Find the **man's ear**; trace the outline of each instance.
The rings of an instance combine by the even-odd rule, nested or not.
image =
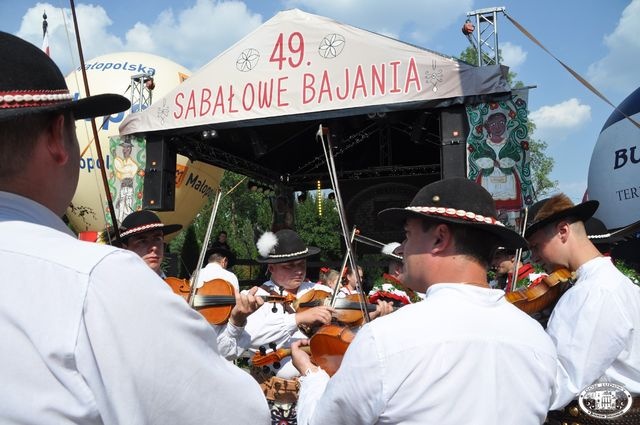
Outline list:
[[[444,224],[438,224],[434,229],[434,236],[433,249],[440,251],[444,250],[444,249],[448,244],[451,237],[451,233],[449,227]]]
[[[560,238],[560,239],[563,243],[566,242],[566,241],[571,230],[571,226],[570,222],[564,220],[559,222],[558,222],[556,226],[556,230]]]
[[[45,133],[46,141],[46,146],[50,156],[56,164],[63,165],[69,160],[69,155],[67,143],[65,139],[65,115],[60,114],[50,121],[50,123]]]

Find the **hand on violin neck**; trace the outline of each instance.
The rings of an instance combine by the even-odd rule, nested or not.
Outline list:
[[[291,346],[291,351],[292,363],[294,367],[298,370],[301,375],[306,375],[310,373],[318,371],[320,369],[312,363],[311,359],[309,354],[300,348],[309,345],[309,339],[304,339],[293,342]]]
[[[296,320],[296,324],[299,326],[301,325],[310,326],[327,324],[331,322],[332,315],[335,311],[334,309],[328,306],[318,306],[314,307],[297,312],[295,316]]]
[[[385,301],[381,300],[377,300],[376,310],[370,313],[369,315],[371,320],[385,315],[390,313],[394,311],[394,307],[392,303],[390,302]]]
[[[229,321],[235,326],[240,327],[244,327],[247,321],[247,317],[250,315],[263,305],[265,301],[260,297],[256,297],[256,293],[259,289],[258,287],[254,287],[245,293],[239,292],[235,292],[236,303],[231,312]]]

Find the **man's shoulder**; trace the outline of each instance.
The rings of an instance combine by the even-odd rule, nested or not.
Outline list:
[[[106,257],[116,251],[123,251],[112,246],[79,240],[70,235],[46,226],[23,222],[19,225],[27,230],[33,226],[33,232],[25,233],[23,237],[12,240],[7,246],[5,251],[28,256],[36,260],[44,261],[80,271],[88,271]]]

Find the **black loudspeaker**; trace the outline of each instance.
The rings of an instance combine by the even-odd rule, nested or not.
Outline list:
[[[146,143],[146,166],[144,178],[143,199],[143,209],[158,211],[167,211],[174,210],[175,204],[175,195],[176,163],[177,155],[175,150],[171,148],[168,142],[164,138],[154,137],[148,137]]]
[[[466,113],[464,106],[456,106],[442,111],[440,120],[441,126],[441,178],[460,177],[467,177],[467,156],[466,141],[469,129]]]

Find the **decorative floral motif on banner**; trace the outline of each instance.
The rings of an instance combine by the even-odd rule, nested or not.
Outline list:
[[[110,138],[110,154],[113,159],[109,174],[108,183],[118,224],[130,213],[142,208],[144,177],[146,162],[146,143],[144,138],[129,136],[121,137],[115,136]],[[107,224],[111,225],[112,221],[107,206],[106,211]]]
[[[531,179],[527,103],[527,91],[520,91],[513,94],[509,100],[497,102],[485,103],[466,108],[470,131],[467,141],[468,178],[477,182],[487,189],[493,196],[502,221],[516,227],[520,210],[525,206],[530,206],[534,201],[534,193]]]

